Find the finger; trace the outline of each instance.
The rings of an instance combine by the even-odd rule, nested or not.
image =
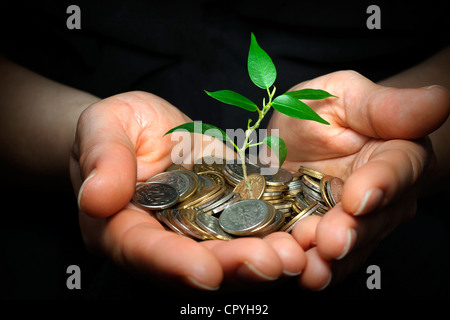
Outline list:
[[[306,264],[306,258],[305,253],[298,243],[296,241],[289,233],[283,232],[275,232],[263,238],[274,250],[277,254],[281,261],[283,266],[283,274],[287,276],[295,276],[300,274],[304,268]]]
[[[362,215],[384,206],[391,202],[394,198],[403,196],[406,192],[410,192],[426,170],[428,165],[429,155],[428,157],[429,148],[421,145],[415,141],[397,140],[391,140],[380,144],[376,143],[372,146],[367,146],[367,148],[374,148],[372,152],[368,151],[368,159],[355,159],[354,167],[361,166],[355,169],[345,182],[342,195],[342,202],[344,211],[354,215]],[[359,162],[368,161],[364,164],[359,164]]]
[[[223,278],[222,268],[211,252],[192,239],[164,230],[160,224],[146,213],[131,209],[126,209],[107,219],[103,243],[103,251],[108,252],[114,261],[131,271],[147,277],[160,278],[185,282],[189,285],[204,290],[217,290]]]
[[[381,86],[374,83],[356,72],[347,72],[347,74],[335,73],[339,76],[348,76],[351,81],[341,82],[345,109],[346,120],[349,126],[358,132],[368,136],[384,139],[417,139],[431,133],[444,123],[450,113],[450,101],[448,93],[443,89],[439,87],[408,89],[401,89]]]
[[[311,248],[316,245],[316,229],[318,225],[321,220],[321,217],[312,215],[298,221],[295,225],[291,232],[291,234],[297,242],[302,248],[305,251]]]
[[[108,216],[123,208],[130,200],[134,191],[136,180],[136,158],[133,146],[123,128],[121,121],[111,113],[105,112],[107,107],[107,101],[103,100],[94,108],[87,109],[82,115],[79,122],[73,157],[78,161],[83,182],[78,193],[78,201],[79,207],[90,216],[100,218]]]
[[[330,283],[332,279],[331,267],[330,262],[323,259],[318,253],[317,248],[313,248],[306,251],[307,264],[304,270],[298,279],[300,286],[306,289],[317,291],[325,289]]]
[[[394,229],[399,225],[405,216],[415,212],[415,202],[410,201],[404,201],[397,205],[393,206],[362,216],[354,217],[343,211],[341,204],[338,204],[324,215],[317,227],[317,250],[322,258],[328,260],[340,260],[346,257],[354,251],[364,247],[371,243],[377,243],[387,236]]]
[[[215,240],[202,242],[201,244],[211,250],[222,266],[225,276],[230,282],[258,282],[273,281],[279,278],[283,272],[283,264],[280,258],[271,246],[264,239],[249,237],[251,238],[239,238],[228,241]]]

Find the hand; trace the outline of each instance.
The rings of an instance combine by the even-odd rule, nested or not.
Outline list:
[[[129,203],[137,183],[145,181],[152,176],[163,171],[172,164],[171,152],[176,143],[168,136],[162,137],[170,128],[191,120],[168,102],[156,96],[142,92],[129,92],[105,99],[90,106],[80,117],[71,159],[71,176],[75,192],[78,196],[80,224],[84,242],[90,251],[108,256],[118,264],[131,271],[155,279],[180,281],[201,289],[217,289],[224,277],[231,281],[271,281],[281,276],[298,274],[305,265],[305,253],[290,234],[277,233],[263,239],[255,238],[243,238],[230,241],[207,241],[199,242],[166,230],[152,215]]]
[[[333,73],[300,84],[291,89],[312,88],[323,89],[339,97],[316,101],[308,101],[309,105],[326,120],[330,122],[329,126],[310,121],[297,120],[275,112],[269,124],[269,129],[279,129],[280,136],[287,143],[288,155],[284,166],[294,171],[301,165],[342,178],[345,182],[341,202],[320,218],[312,216],[301,220],[293,229],[292,234],[306,252],[308,264],[298,280],[303,287],[316,290],[326,287],[332,281],[339,281],[363,263],[374,247],[398,225],[414,215],[421,182],[429,172],[434,160],[432,148],[427,135],[438,128],[447,119],[450,107],[448,94],[441,88],[397,89],[377,85],[355,72],[342,71]]]

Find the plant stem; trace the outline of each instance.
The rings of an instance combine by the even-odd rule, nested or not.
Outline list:
[[[275,85],[271,93],[268,87],[267,91],[269,98],[268,104],[265,104],[265,97],[263,100],[263,107],[261,111],[258,107],[257,109],[258,113],[258,119],[254,125],[250,127],[251,119],[248,122],[248,127],[245,133],[246,133],[245,139],[242,147],[238,149],[234,143],[233,144],[238,152],[242,162],[242,167],[244,179],[246,182],[246,186],[251,194],[251,188],[250,183],[247,178],[247,169],[245,161],[245,153],[246,149],[252,146],[257,146],[263,143],[261,142],[253,144],[250,144],[249,139],[254,130],[260,127],[259,126],[264,117],[270,109],[272,105],[272,102],[276,89]]]

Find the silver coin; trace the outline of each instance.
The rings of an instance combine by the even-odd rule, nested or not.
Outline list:
[[[307,198],[308,197],[317,201],[323,201],[322,194],[319,192],[314,191],[314,190],[309,187],[304,182],[303,184],[303,188],[302,188],[305,198]]]
[[[318,193],[320,193],[320,185],[318,181],[314,180],[315,179],[306,175],[303,175],[301,179],[302,183],[311,189]]]
[[[244,176],[243,173],[242,164],[236,163],[232,162],[234,163],[226,163],[224,166],[224,171],[226,171],[232,175],[235,178],[242,180]],[[250,163],[246,163],[247,176],[248,175],[256,173],[260,173],[260,167]]]
[[[264,201],[253,199],[248,199],[237,202],[231,205],[222,212],[219,218],[220,226],[227,232],[236,235],[240,235],[248,233],[262,225],[266,222],[270,213],[268,205]]]
[[[227,208],[232,204],[236,203],[236,202],[240,201],[240,195],[238,192],[237,194],[232,192],[233,195],[232,196],[229,200],[222,204],[212,209],[211,208],[211,213],[214,214],[221,212]]]
[[[231,199],[234,194],[232,191],[228,190],[224,192],[224,193],[221,197],[212,203],[206,206],[202,207],[201,206],[202,211],[206,212],[210,211],[219,206],[227,201]]]
[[[161,183],[151,182],[149,183],[144,183],[137,186],[136,187],[132,200],[136,205],[150,209],[155,210],[159,210],[168,208],[175,204],[178,200],[179,196],[177,190],[173,187],[167,184]]]
[[[304,196],[302,193],[298,193],[295,197],[295,200],[294,200],[298,206],[299,207],[303,210],[309,206],[309,204],[305,201]]]
[[[283,212],[279,210],[276,210],[275,217],[273,221],[266,227],[260,230],[253,234],[255,236],[263,236],[276,231],[280,228],[285,219]]]
[[[289,233],[290,232],[291,232],[295,225],[299,221],[304,218],[310,215],[311,215],[318,209],[319,205],[317,202],[315,202],[305,209],[302,212],[297,215],[282,228],[281,230]]]
[[[157,182],[167,184],[173,187],[177,190],[180,199],[183,199],[189,190],[191,185],[190,177],[184,173],[179,171],[172,171],[168,172],[163,172],[158,174],[147,180],[147,182]]]
[[[221,227],[219,223],[219,219],[213,216],[208,214],[205,212],[199,212],[196,216],[196,221],[199,226],[207,232],[214,236],[214,237],[218,238],[222,240],[230,240],[235,237],[230,234],[226,233]]]
[[[283,183],[287,184],[288,183],[292,180],[293,176],[292,173],[287,170],[283,168],[279,168],[277,172],[275,174],[269,175],[264,175],[265,178],[267,183],[270,184],[271,182],[274,183]]]
[[[172,224],[168,217],[168,216],[171,212],[170,208],[165,210],[159,211],[157,213],[157,217],[159,221],[163,223],[169,228],[176,233],[180,235],[187,235],[174,225]]]
[[[184,222],[182,218],[182,210],[185,210],[183,209],[171,209],[168,214],[168,217],[172,224],[184,233],[184,235],[188,236],[195,239],[204,239],[204,238],[201,233],[197,232],[195,228],[190,228],[189,225]]]

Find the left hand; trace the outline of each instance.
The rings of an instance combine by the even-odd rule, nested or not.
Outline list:
[[[298,281],[305,288],[316,290],[326,287],[332,281],[337,282],[361,265],[380,241],[396,228],[401,223],[409,219],[414,215],[421,182],[430,170],[434,159],[434,154],[427,135],[443,124],[448,116],[450,107],[448,94],[440,88],[399,89],[379,86],[357,73],[350,71],[339,71],[300,84],[291,89],[314,88],[323,89],[339,97],[307,102],[320,115],[329,122],[330,126],[310,121],[301,121],[275,112],[269,124],[269,129],[279,129],[280,137],[286,142],[288,154],[284,167],[296,172],[301,165],[341,178],[345,181],[341,202],[320,218],[313,216],[300,220],[291,233],[306,252],[307,264]]]

